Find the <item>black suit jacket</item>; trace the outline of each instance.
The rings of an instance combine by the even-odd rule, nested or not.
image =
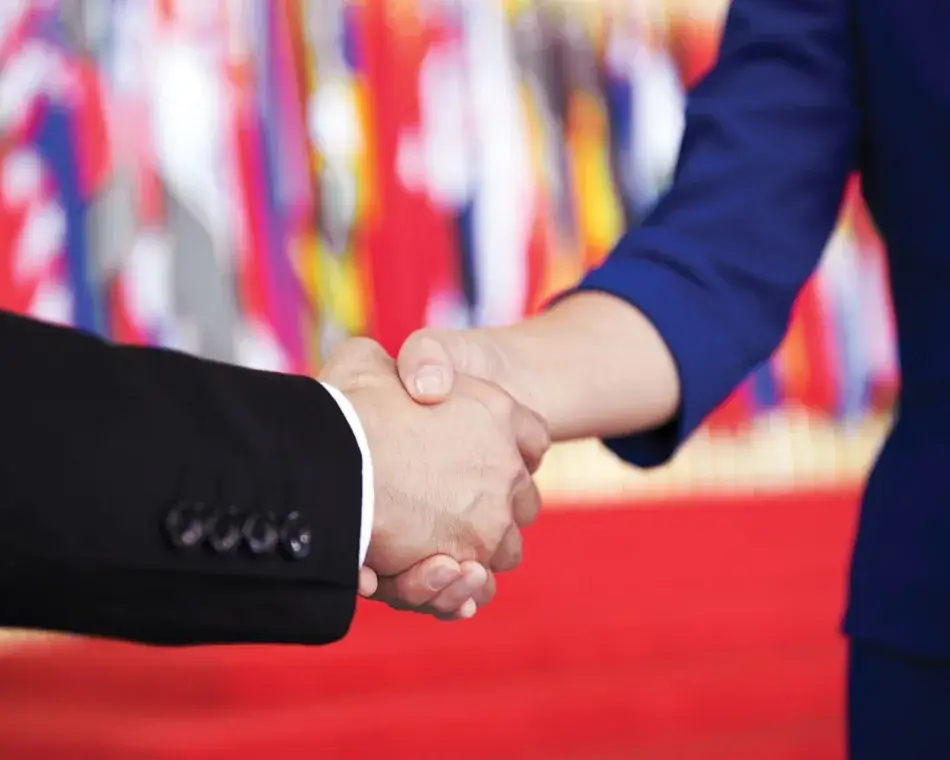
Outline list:
[[[345,635],[355,608],[361,512],[361,456],[352,431],[333,398],[313,379],[242,369],[164,350],[114,346],[93,336],[0,312],[0,627],[40,628],[166,644],[245,642],[328,643]]]

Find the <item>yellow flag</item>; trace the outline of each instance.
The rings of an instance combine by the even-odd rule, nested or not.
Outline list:
[[[569,142],[574,163],[575,201],[581,231],[586,247],[585,266],[589,267],[598,265],[623,233],[624,218],[621,205],[610,171],[607,115],[603,106],[596,97],[589,93],[579,92],[574,95],[571,107]]]

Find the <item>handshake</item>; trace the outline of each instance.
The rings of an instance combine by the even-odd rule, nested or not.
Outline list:
[[[354,407],[364,429],[372,460],[374,483],[373,527],[368,554],[359,579],[360,594],[402,609],[425,613],[446,620],[471,617],[495,595],[494,573],[515,569],[522,560],[522,529],[537,518],[541,501],[532,477],[551,443],[545,420],[514,399],[501,354],[485,332],[427,331],[416,332],[403,347],[396,362],[375,341],[359,338],[346,341],[329,360],[318,378],[342,392]]]

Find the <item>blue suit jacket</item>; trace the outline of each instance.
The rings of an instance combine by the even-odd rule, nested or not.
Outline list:
[[[641,227],[626,235],[603,266],[589,274],[580,288],[610,292],[637,306],[656,324],[676,359],[682,382],[682,408],[677,421],[663,429],[607,443],[620,456],[642,466],[658,465],[751,370],[774,351],[783,336],[794,299],[815,266],[835,222],[845,182],[852,171],[862,171],[866,198],[889,248],[903,378],[899,418],[867,489],[852,573],[851,601],[845,627],[850,633],[926,653],[950,656],[950,217],[950,53],[946,45],[950,3],[939,0],[734,0],[727,20],[719,63],[691,95],[680,161],[673,186]]]

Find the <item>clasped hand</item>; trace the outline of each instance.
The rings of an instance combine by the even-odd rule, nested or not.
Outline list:
[[[397,373],[395,361],[373,340],[358,338],[345,342],[321,371],[320,379],[342,391],[353,405],[364,427],[373,463],[375,502],[372,535],[366,563],[360,574],[360,593],[399,608],[432,614],[442,619],[469,617],[492,598],[495,589],[493,573],[514,569],[522,558],[522,529],[536,519],[541,501],[532,477],[551,442],[544,420],[488,380],[459,375],[440,404],[420,405],[407,393]]]

